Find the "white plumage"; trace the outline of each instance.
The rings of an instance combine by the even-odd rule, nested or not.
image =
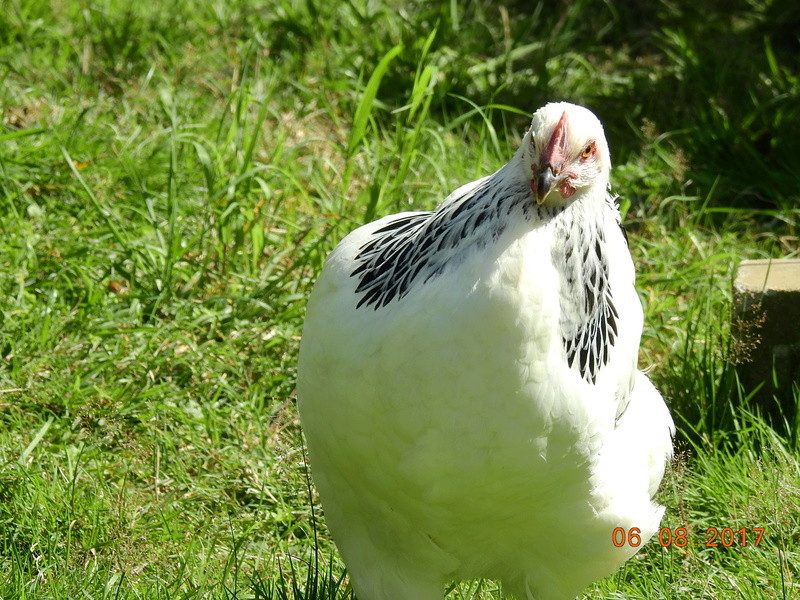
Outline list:
[[[621,566],[638,548],[612,545],[612,530],[639,527],[643,541],[657,531],[664,509],[651,501],[671,454],[672,421],[660,394],[636,367],[643,313],[634,288],[634,271],[615,203],[607,191],[611,159],[601,124],[587,108],[554,102],[538,110],[515,156],[496,173],[455,190],[435,211],[394,214],[354,230],[330,255],[310,297],[301,347],[297,388],[301,419],[325,516],[360,600],[437,600],[449,580],[482,577],[497,579],[519,600],[564,600]]]

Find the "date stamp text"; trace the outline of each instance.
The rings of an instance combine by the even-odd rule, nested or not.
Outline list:
[[[714,527],[707,528],[698,541],[697,536],[703,532],[690,532],[686,527],[669,528],[664,526],[653,539],[663,547],[668,547],[672,546],[680,548],[690,545],[702,545],[706,547],[736,547],[759,546],[764,535],[765,527],[744,527],[736,529],[729,527],[718,528]],[[637,547],[648,540],[642,540],[640,528],[632,527],[627,530],[621,527],[617,527],[612,531],[611,538],[612,544],[616,547],[626,546]]]

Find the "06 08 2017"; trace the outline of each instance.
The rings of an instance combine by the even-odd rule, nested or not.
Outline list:
[[[743,527],[739,528],[725,527],[709,527],[702,531],[692,532],[686,527],[669,528],[662,527],[655,538],[662,547],[684,547],[690,545],[702,545],[706,547],[733,547],[760,546],[766,528],[760,527]],[[612,531],[611,538],[612,544],[617,547],[628,545],[634,547],[640,546],[643,542],[640,529],[636,527],[626,529],[618,527]]]

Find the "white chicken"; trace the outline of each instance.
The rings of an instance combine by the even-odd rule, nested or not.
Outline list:
[[[634,270],[615,200],[608,194],[610,155],[601,123],[588,109],[568,103],[551,103],[538,110],[514,157],[496,173],[456,189],[434,212],[406,212],[386,217],[352,231],[330,255],[310,297],[300,353],[297,389],[301,421],[326,519],[360,600],[438,600],[448,581],[480,577],[501,580],[505,591],[521,600],[566,600],[619,567],[639,549],[613,543],[613,530],[639,528],[643,542],[657,532],[664,510],[652,500],[672,451],[673,422],[661,396],[636,364],[644,314],[634,288]]]

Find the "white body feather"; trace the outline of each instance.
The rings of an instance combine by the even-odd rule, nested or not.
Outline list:
[[[390,216],[351,232],[331,254],[310,298],[301,351],[298,385],[301,418],[326,518],[361,600],[435,600],[448,580],[477,577],[498,578],[519,600],[561,600],[574,597],[585,585],[614,571],[638,549],[611,543],[614,528],[640,528],[643,541],[657,531],[664,509],[651,502],[671,450],[672,422],[659,393],[635,367],[643,315],[634,287],[634,271],[615,208],[604,196],[572,203],[551,220],[509,218],[495,240],[479,250],[453,252],[449,266],[427,281],[414,281],[407,293],[380,307],[356,306],[358,279],[352,275],[361,251],[380,229],[410,214]],[[608,281],[619,318],[610,354],[590,382],[565,360],[562,317],[566,299],[558,292],[563,271],[553,262],[561,243],[559,219],[573,219],[604,231],[603,254],[608,260]],[[468,198],[487,178],[456,190],[442,205]],[[491,178],[507,180],[517,175],[513,161]]]

